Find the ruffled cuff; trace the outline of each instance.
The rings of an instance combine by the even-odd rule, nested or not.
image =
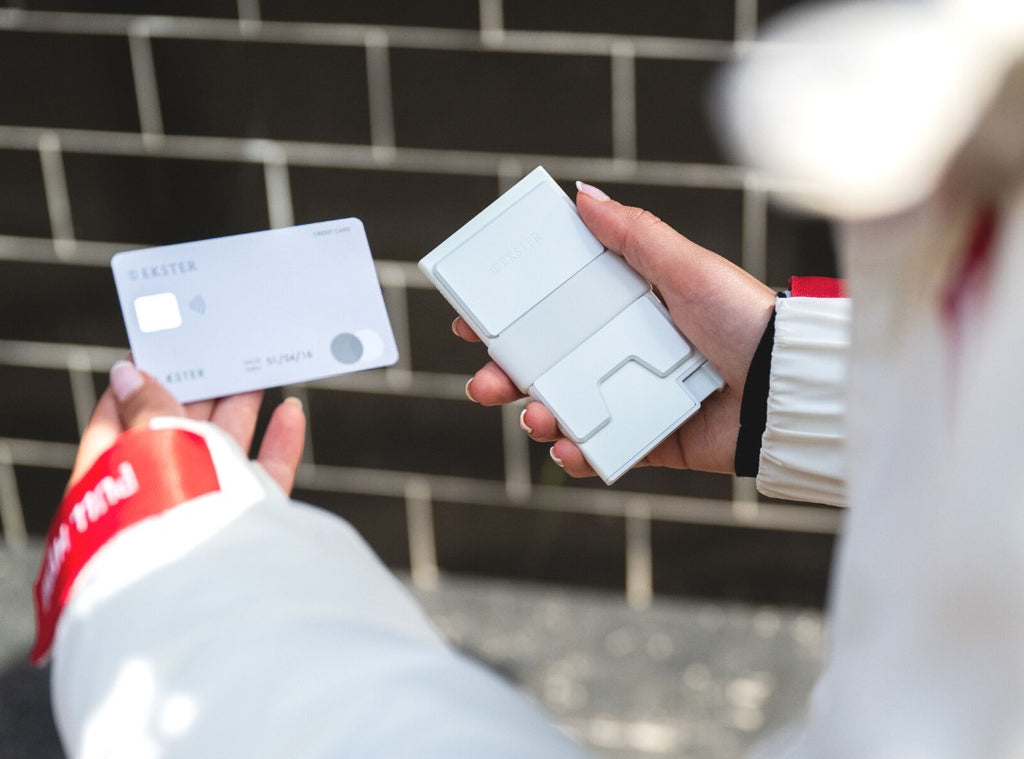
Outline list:
[[[765,496],[835,505],[845,505],[845,431],[846,397],[850,335],[851,302],[847,299],[794,297],[779,300],[776,307],[775,338],[772,352],[765,432],[762,441],[756,485]]]

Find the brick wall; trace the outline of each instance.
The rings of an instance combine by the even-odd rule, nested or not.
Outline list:
[[[576,3],[563,0],[449,0],[441,4],[390,0],[10,0],[0,4],[0,524],[10,545],[42,532],[60,496],[81,427],[126,343],[107,262],[115,251],[355,215],[366,224],[403,357],[395,368],[287,389],[305,400],[312,420],[297,496],[344,515],[360,528],[387,561],[428,585],[440,570],[622,589],[637,607],[661,592],[815,604],[821,600],[837,515],[832,509],[758,501],[748,482],[687,472],[637,471],[610,489],[592,481],[570,481],[517,429],[518,408],[482,409],[464,399],[463,385],[484,354],[450,335],[451,311],[414,267],[417,260],[525,173],[541,162],[565,185],[581,177],[629,204],[646,206],[692,238],[778,285],[791,273],[832,273],[826,229],[769,209],[762,194],[722,158],[703,112],[714,69],[752,36],[765,16],[790,3],[771,0],[645,0],[639,3]]]

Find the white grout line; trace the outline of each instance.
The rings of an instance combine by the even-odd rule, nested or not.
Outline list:
[[[68,265],[78,265],[107,267],[113,253],[133,247],[143,247],[121,244],[76,240],[74,250],[63,254],[58,254],[56,241],[52,238],[35,238],[0,234],[0,259],[5,260]]]
[[[741,44],[749,43],[755,40],[758,32],[758,0],[735,0],[734,33],[735,40]]]
[[[45,130],[39,133],[36,140],[36,147],[39,153],[44,189],[51,230],[54,252],[59,260],[66,261],[75,255],[76,245],[70,198],[66,178],[61,140],[57,132]]]
[[[411,575],[414,585],[420,589],[429,590],[436,588],[439,576],[433,520],[432,493],[429,482],[422,478],[412,477],[405,482],[405,493]]]
[[[77,443],[67,443],[47,441],[5,438],[0,438],[0,451],[10,463],[16,466],[26,466],[64,470],[70,470],[74,462],[78,447]]]
[[[3,540],[6,545],[15,549],[21,549],[27,546],[28,538],[23,509],[19,494],[10,447],[0,441],[0,525],[3,529]]]
[[[50,238],[25,237],[0,234],[0,260],[22,261],[37,263],[57,263],[59,260],[54,250],[54,241]],[[433,290],[433,286],[413,262],[378,259],[374,262],[382,287],[389,287]],[[64,264],[103,267],[109,266],[111,256],[117,252],[137,248],[147,247],[146,245],[118,242],[84,241],[78,240],[75,255],[60,263]]]
[[[575,157],[547,154],[509,154],[474,151],[409,148],[395,148],[394,159],[383,165],[373,146],[336,143],[322,143],[274,140],[285,152],[289,165],[345,169],[371,169],[464,176],[491,176],[504,173],[514,166],[519,173],[544,164],[552,174],[573,179],[584,175],[593,179],[656,186],[678,186],[709,189],[742,189],[750,174],[737,166],[659,161],[635,161],[626,166],[610,157]],[[0,125],[0,146],[10,149],[36,150],[41,135],[48,132],[57,135],[65,152],[107,155],[169,158],[251,163],[262,163],[262,139],[189,135],[166,135],[157,143],[144,141],[138,133],[8,126]],[[761,179],[762,190],[772,186]]]
[[[626,599],[629,606],[634,609],[641,610],[649,607],[653,598],[653,555],[651,541],[651,518],[650,509],[647,499],[643,497],[636,497],[629,500],[625,505],[626,555]]]
[[[51,343],[39,341],[0,340],[0,365],[17,366],[29,368],[67,370],[73,353],[80,352],[87,354],[90,366],[105,372],[118,360],[124,358],[126,349],[63,343]]]
[[[390,64],[390,47],[387,33],[381,29],[373,29],[366,34],[366,52],[367,82],[369,101],[369,115],[372,151],[377,160],[387,163],[395,159],[395,135]]]
[[[389,320],[392,326],[399,355],[398,362],[388,370],[399,369],[408,374],[412,369],[412,354],[413,354],[410,319],[407,294],[409,287],[406,275],[406,267],[394,267],[390,271],[386,283],[382,277],[382,291]],[[398,378],[404,389],[408,389],[410,379],[406,377]],[[395,377],[393,370],[390,376]]]
[[[263,157],[264,177],[270,228],[280,228],[294,225],[294,212],[287,156],[284,150],[273,141],[264,141],[260,147]]]
[[[766,282],[768,271],[767,235],[768,197],[753,177],[746,184],[743,194],[742,216],[741,263],[744,269],[762,282]]]
[[[357,494],[408,499],[411,482],[413,494],[428,492],[432,501],[579,514],[618,517],[626,516],[631,502],[641,497],[647,504],[651,519],[672,523],[785,531],[808,534],[835,535],[842,521],[842,510],[795,504],[761,503],[755,521],[738,520],[722,501],[714,499],[580,487],[535,485],[529,502],[517,503],[507,499],[504,482],[500,481],[384,469],[353,468],[321,463],[314,466],[303,464],[299,469],[297,487],[307,490],[343,494]],[[0,437],[0,446],[7,446],[13,465],[63,469],[71,468],[77,448],[76,444]]]
[[[505,38],[503,0],[479,0],[479,15],[481,40],[487,47],[499,47]]]
[[[79,434],[84,431],[97,404],[97,397],[93,380],[93,366],[90,352],[85,349],[79,348],[68,351],[67,362],[72,398]]]
[[[258,35],[262,24],[261,12],[259,0],[238,0],[237,4],[240,33],[245,36],[253,36]]]
[[[525,405],[525,401],[514,403],[501,406],[502,436],[506,495],[510,501],[520,503],[528,501],[532,491],[532,481],[530,467],[529,439],[519,424],[520,415]]]
[[[485,505],[582,514],[624,517],[629,501],[638,498],[646,499],[652,519],[667,522],[788,531],[813,534],[836,534],[841,520],[840,510],[795,504],[762,503],[756,522],[738,521],[721,500],[677,495],[667,495],[594,488],[535,485],[530,501],[522,504],[511,502],[506,496],[504,482],[443,475],[428,475],[390,470],[361,469],[319,464],[314,472],[300,472],[301,486],[306,489],[340,493],[358,493],[391,497],[403,497],[405,484],[410,478],[423,480],[429,484],[434,499],[446,502]]]
[[[724,61],[731,58],[736,46],[730,41],[689,38],[655,37],[573,32],[519,31],[495,28],[492,9],[488,9],[480,31],[436,28],[335,23],[261,21],[257,26],[234,19],[40,11],[0,9],[0,29],[64,34],[125,35],[133,23],[146,21],[151,37],[226,41],[249,40],[274,43],[362,47],[367,31],[376,28],[385,30],[394,47],[436,50],[498,51],[505,52],[595,56],[608,55],[616,41],[633,39],[638,57],[659,59]]]
[[[635,162],[637,155],[636,77],[635,70],[635,46],[629,41],[620,41],[613,45],[611,55],[612,149],[614,160]]]
[[[143,143],[146,147],[153,148],[159,146],[164,132],[163,120],[152,48],[150,22],[143,18],[132,22],[128,28],[128,39],[132,71]]]
[[[499,195],[504,193],[525,176],[528,171],[525,167],[522,160],[515,157],[508,156],[500,158],[497,163],[496,170],[497,178],[498,182],[497,193]],[[530,165],[530,170],[534,167]]]
[[[746,478],[734,477],[732,483],[732,489],[730,509],[735,520],[742,525],[749,524],[756,524],[761,514],[761,506],[754,478]]]

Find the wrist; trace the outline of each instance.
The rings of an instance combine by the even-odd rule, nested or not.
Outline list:
[[[229,436],[211,424],[178,417],[156,417],[148,425],[124,432],[68,490],[51,524],[35,589],[37,638],[29,659],[36,664],[46,660],[55,636],[62,611],[76,594],[76,582],[82,583],[105,548],[125,536],[138,534],[144,524],[164,524],[170,512],[207,494],[222,492],[232,495],[233,513],[258,501],[277,488],[266,474],[256,469]],[[201,540],[231,514],[216,515],[208,512],[201,529],[190,529],[189,535],[161,541],[161,545],[138,559],[139,571],[164,563]],[[119,578],[104,575],[104,582],[120,582]]]

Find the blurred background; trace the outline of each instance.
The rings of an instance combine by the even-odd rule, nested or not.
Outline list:
[[[773,210],[755,181],[723,158],[706,115],[709,90],[718,69],[788,0],[638,0],[630,3],[529,0],[0,0],[0,756],[61,757],[47,706],[46,675],[23,664],[32,633],[29,590],[43,534],[61,495],[80,432],[113,364],[128,349],[108,263],[116,251],[350,216],[364,220],[402,354],[396,367],[284,389],[305,402],[312,424],[295,496],[348,518],[418,595],[453,641],[541,699],[565,727],[606,756],[730,757],[798,715],[821,658],[821,608],[839,515],[833,508],[765,501],[746,480],[687,472],[636,471],[609,488],[596,481],[570,481],[517,427],[519,408],[483,409],[467,401],[462,388],[485,354],[451,335],[452,310],[417,271],[415,262],[536,165],[543,164],[568,191],[581,178],[623,202],[646,207],[689,236],[782,290],[791,274],[835,274],[827,227]]]

